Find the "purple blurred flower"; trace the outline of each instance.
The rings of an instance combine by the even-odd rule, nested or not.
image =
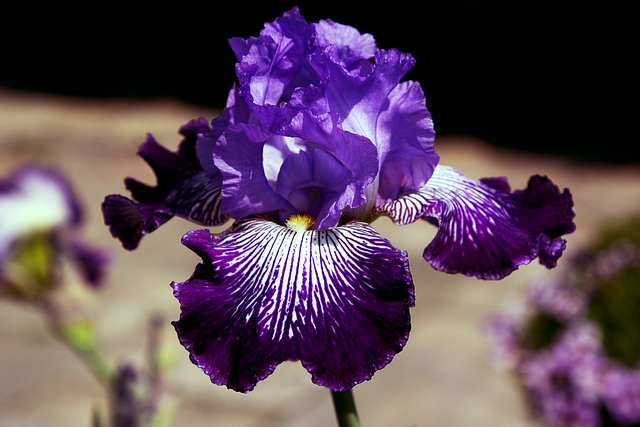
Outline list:
[[[602,386],[602,399],[611,414],[612,418],[621,425],[629,425],[640,422],[640,369],[636,368],[634,369],[623,366],[619,364],[612,364],[603,377]]]
[[[534,176],[525,190],[511,192],[505,177],[476,181],[452,168],[438,165],[439,156],[435,154],[433,124],[420,83],[402,80],[416,60],[409,54],[378,49],[372,36],[329,20],[308,24],[295,8],[265,26],[257,37],[231,39],[239,84],[232,87],[224,111],[205,130],[202,119],[185,134],[186,139],[176,153],[169,153],[146,141],[141,151],[158,176],[158,187],[129,187],[135,202],[120,196],[108,196],[103,206],[106,224],[127,249],[134,249],[141,237],[175,215],[206,225],[217,225],[230,217],[237,221],[221,235],[198,229],[185,235],[182,242],[203,258],[190,280],[172,284],[183,313],[174,325],[193,362],[203,369],[215,383],[246,393],[285,360],[300,360],[316,383],[336,390],[348,390],[386,365],[405,345],[410,329],[409,308],[413,306],[413,284],[405,253],[395,248],[368,224],[383,214],[401,226],[422,218],[440,227],[437,236],[425,249],[424,258],[441,271],[497,280],[536,258],[551,269],[566,247],[562,235],[574,231],[571,193],[561,191],[545,177]]]
[[[566,427],[598,427],[601,421],[599,403],[596,395],[585,393],[576,381],[583,374],[579,369],[585,366],[571,364],[571,355],[557,355],[549,351],[545,351],[526,359],[521,368],[523,379],[523,386],[526,391],[527,401],[534,415],[543,419],[551,426]]]
[[[111,424],[115,427],[134,427],[141,424],[143,412],[139,401],[136,395],[135,385],[138,380],[138,374],[135,368],[131,365],[125,364],[118,367],[116,374],[111,386],[110,394],[112,409],[111,418]]]
[[[578,255],[571,265],[573,269],[564,274],[562,282],[536,285],[526,290],[523,310],[514,310],[490,317],[484,325],[495,362],[513,373],[519,380],[532,414],[551,426],[568,427],[630,426],[640,424],[640,361],[638,354],[637,318],[620,316],[626,312],[628,304],[633,312],[637,311],[638,259],[638,243],[625,238],[623,257],[619,240],[612,240],[605,249],[599,247],[595,252],[586,251]],[[536,325],[540,318],[552,319],[556,324],[540,322]],[[619,349],[620,340],[624,343],[625,352]],[[633,234],[622,229],[622,234]],[[544,345],[531,346],[533,342]],[[605,271],[606,275],[594,274]],[[545,328],[539,325],[553,326]]]
[[[596,427],[601,425],[601,388],[603,376],[607,371],[609,363],[602,348],[597,328],[593,324],[585,322],[575,324],[563,332],[551,346],[536,352],[526,354],[517,369],[526,393],[527,400],[534,415],[546,421],[549,425],[563,427]]]
[[[527,288],[527,299],[526,303],[530,306],[530,309],[547,314],[561,322],[565,322],[579,315],[583,315],[588,301],[585,294],[574,287],[564,283],[554,283],[552,286],[547,283],[540,283]]]
[[[46,265],[29,264],[29,267],[46,270],[45,275],[52,272],[59,260],[65,258],[72,261],[82,278],[91,286],[98,286],[103,278],[108,258],[104,251],[91,247],[77,236],[82,220],[82,211],[81,206],[68,180],[57,171],[37,166],[26,166],[17,170],[7,178],[0,180],[0,282],[8,286],[15,281],[20,281],[24,274],[36,274],[32,271],[28,272],[10,267],[28,252],[40,244],[47,248],[45,252],[51,251],[52,260]],[[46,276],[39,279],[47,281],[54,278]]]
[[[520,380],[531,413],[536,417],[555,427],[597,427],[601,425],[601,402],[600,398],[602,377],[609,365],[602,348],[597,326],[588,322],[571,322],[546,346],[540,349],[532,349],[527,344],[529,340],[525,336],[528,322],[543,309],[546,301],[538,300],[542,305],[530,305],[531,312],[518,318],[505,314],[491,317],[485,327],[495,359],[499,367],[503,367],[514,373]],[[505,328],[500,325],[508,325],[508,333],[504,333]],[[563,288],[556,295],[566,293]]]

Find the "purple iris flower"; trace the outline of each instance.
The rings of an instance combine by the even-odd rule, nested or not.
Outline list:
[[[0,180],[0,289],[7,288],[14,295],[20,287],[13,286],[25,280],[25,271],[14,265],[24,252],[34,240],[38,240],[53,252],[51,264],[40,266],[53,276],[55,268],[63,258],[71,261],[84,281],[91,286],[99,286],[104,278],[108,257],[104,251],[93,247],[85,242],[77,235],[83,220],[82,208],[70,183],[62,174],[55,170],[33,165],[29,165],[16,170],[9,176]],[[54,277],[40,277],[41,280],[53,281]],[[46,286],[51,283],[41,283]]]
[[[409,309],[414,303],[413,284],[405,252],[395,248],[368,223],[385,214],[400,226],[422,218],[440,227],[436,237],[426,248],[424,258],[441,271],[497,280],[536,258],[549,269],[555,266],[566,245],[561,236],[574,230],[571,193],[561,191],[546,177],[534,176],[526,190],[511,192],[505,177],[476,181],[451,168],[439,165],[434,149],[435,132],[420,83],[401,80],[416,61],[410,54],[378,49],[372,36],[329,20],[308,24],[296,7],[263,28],[258,37],[230,39],[230,44],[237,57],[238,84],[231,88],[224,111],[206,129],[202,119],[182,130],[186,142],[173,154],[147,140],[139,152],[155,170],[159,185],[150,188],[128,179],[135,201],[119,196],[108,196],[103,206],[106,224],[127,249],[135,248],[141,237],[175,215],[206,225],[217,225],[229,218],[236,220],[230,228],[218,235],[204,229],[187,232],[182,242],[203,259],[189,280],[171,285],[182,309],[181,319],[174,323],[178,336],[194,362],[216,383],[246,393],[285,360],[300,360],[316,383],[336,391],[349,390],[389,363],[406,343],[410,329]]]

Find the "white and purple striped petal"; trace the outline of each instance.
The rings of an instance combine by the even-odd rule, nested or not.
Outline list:
[[[200,171],[179,182],[168,192],[164,201],[156,203],[139,203],[120,195],[112,195],[106,196],[102,204],[102,211],[105,223],[109,228],[112,236],[120,241],[125,249],[132,250],[136,248],[143,236],[154,231],[175,216],[179,217],[204,226],[213,226],[222,224],[229,218],[220,212],[221,190],[210,181],[204,171]]]
[[[505,178],[494,178],[477,181],[470,178],[453,168],[439,165],[426,185],[417,192],[403,195],[396,200],[376,208],[375,215],[388,215],[398,225],[408,224],[422,218],[437,225],[439,230],[432,242],[426,247],[423,256],[434,268],[450,273],[460,273],[482,279],[500,279],[536,258],[547,268],[554,268],[565,247],[565,241],[559,237],[575,230],[573,204],[570,192],[566,189],[562,193],[547,177],[535,176],[530,179],[527,189],[511,193]]]
[[[323,231],[295,231],[266,220],[255,219],[236,222],[231,230],[220,235],[212,235],[208,230],[196,230],[184,235],[183,242],[203,259],[189,281],[171,284],[182,309],[180,320],[174,323],[181,343],[190,353],[191,360],[210,376],[212,382],[242,392],[248,392],[261,380],[271,374],[278,364],[287,360],[299,360],[312,375],[313,382],[336,391],[349,390],[355,385],[371,378],[375,371],[387,365],[406,343],[410,328],[409,308],[414,304],[413,284],[408,265],[406,253],[395,248],[366,223],[356,222]]]

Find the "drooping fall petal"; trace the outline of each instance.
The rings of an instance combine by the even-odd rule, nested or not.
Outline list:
[[[367,224],[356,222],[324,231],[297,232],[268,221],[257,219],[237,222],[227,233],[213,236],[208,230],[196,230],[185,235],[182,242],[200,255],[203,261],[190,279],[182,283],[173,283],[174,293],[182,306],[180,321],[174,322],[180,341],[190,353],[191,359],[216,383],[244,393],[253,389],[257,382],[265,378],[284,360],[300,360],[315,383],[337,391],[348,390],[358,383],[370,379],[374,372],[388,364],[406,343],[410,327],[409,309],[413,304],[413,283],[409,272],[406,253],[395,248]]]

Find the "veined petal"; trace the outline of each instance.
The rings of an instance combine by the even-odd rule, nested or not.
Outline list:
[[[354,385],[371,378],[374,372],[389,363],[405,344],[410,330],[409,308],[414,304],[413,289],[406,253],[395,248],[366,223],[356,222],[323,231],[295,231],[266,220],[255,219],[236,222],[230,231],[214,236],[207,230],[196,230],[186,234],[182,242],[204,259],[190,279],[182,283],[173,282],[174,294],[181,304],[181,319],[173,323],[183,346],[190,352],[191,360],[210,376],[212,382],[242,392],[248,392],[261,380],[271,374],[278,364],[287,360],[299,360],[312,375],[313,382],[336,391],[351,389]]]
[[[164,204],[169,207],[174,215],[198,224],[208,226],[220,225],[226,221],[228,217],[222,214],[220,209],[221,197],[221,189],[211,182],[204,171],[200,171],[179,183],[171,189],[166,198]]]
[[[200,171],[179,182],[167,192],[166,198],[162,202],[150,204],[138,203],[123,196],[117,195],[110,195],[105,198],[102,204],[102,211],[105,223],[108,227],[113,237],[119,239],[125,249],[132,250],[136,248],[143,236],[154,231],[173,217],[177,216],[195,223],[206,226],[213,226],[222,224],[228,219],[228,215],[223,215],[220,210],[221,196],[221,189],[211,182],[204,171]]]
[[[477,181],[470,178],[453,168],[439,165],[430,180],[418,192],[406,194],[394,201],[375,208],[374,215],[389,215],[397,225],[407,224],[422,218],[439,226],[435,239],[426,247],[423,256],[434,268],[450,273],[459,273],[483,279],[499,279],[505,277],[520,266],[527,264],[537,257],[548,268],[554,268],[567,243],[560,236],[573,232],[575,228],[572,196],[566,188],[562,193],[547,177],[535,176],[530,179],[527,189],[509,193],[506,179],[494,178]]]

